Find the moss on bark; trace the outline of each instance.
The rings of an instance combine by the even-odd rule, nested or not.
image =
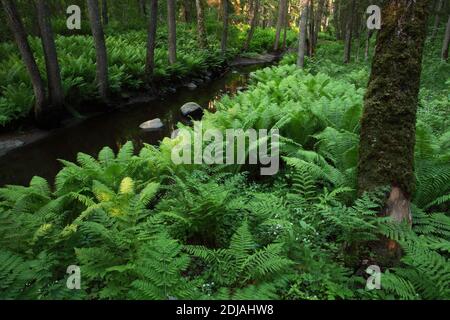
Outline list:
[[[420,82],[422,55],[426,34],[429,0],[388,0],[382,10],[382,25],[378,35],[372,70],[364,103],[364,111],[361,123],[360,157],[358,175],[358,181],[360,192],[372,190],[378,187],[387,185],[399,187],[409,198],[414,190],[414,155],[416,114]]]

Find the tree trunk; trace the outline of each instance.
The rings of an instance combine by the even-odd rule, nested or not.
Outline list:
[[[446,26],[446,30],[443,42],[442,52],[441,54],[442,60],[447,61],[448,59],[449,51],[450,33],[450,15]]]
[[[146,16],[147,14],[146,9],[146,5],[145,1],[147,0],[138,0],[139,4],[139,10],[141,14],[141,15]]]
[[[249,48],[251,41],[253,37],[254,32],[257,25],[259,12],[260,2],[260,0],[255,0],[251,21],[250,28],[248,32],[246,41],[244,45],[244,51],[247,51]]]
[[[108,100],[109,94],[108,67],[107,53],[105,41],[105,37],[102,24],[100,18],[100,14],[97,0],[87,0],[89,17],[92,33],[94,39],[94,43],[96,51],[96,60],[97,80],[99,88],[99,94],[101,99],[105,102]]]
[[[12,32],[20,53],[23,61],[26,67],[32,84],[35,97],[35,102],[34,111],[36,119],[39,120],[45,112],[45,92],[44,83],[41,76],[30,46],[28,42],[27,36],[14,0],[1,0],[6,16],[7,22]]]
[[[440,19],[440,14],[443,6],[443,2],[442,0],[438,0],[436,9],[434,25],[432,34],[432,38],[434,38],[436,35],[439,27]]]
[[[351,5],[350,11],[349,11],[347,16],[346,31],[345,39],[344,54],[344,63],[346,64],[350,63],[351,53],[352,40],[353,30],[353,18],[355,11],[356,0],[352,0]]]
[[[340,25],[341,17],[341,8],[342,6],[341,1],[343,0],[336,0],[334,1],[333,12],[333,20],[335,26],[336,36],[336,40],[341,40],[342,38],[341,23]]]
[[[370,191],[382,186],[390,186],[391,190],[385,214],[397,221],[411,221],[410,202],[414,187],[414,156],[416,115],[420,82],[422,56],[426,35],[429,0],[388,0],[383,7],[382,16],[382,25],[377,37],[377,43],[369,82],[364,101],[364,109],[361,125],[358,177],[359,192]]]
[[[108,7],[107,0],[102,0],[102,13],[103,23],[105,26],[108,25],[109,21],[108,11]]]
[[[47,4],[46,0],[37,0],[36,3],[37,12],[42,44],[44,51],[44,55],[47,73],[49,99],[53,108],[59,108],[63,106],[64,100],[64,93],[61,78],[61,74],[57,56],[56,46],[49,16]]]
[[[266,7],[263,3],[263,5],[261,9],[262,22],[261,23],[262,28],[265,29],[267,25],[267,19],[266,15],[267,15],[266,11]]]
[[[175,0],[167,0],[168,22],[168,40],[169,64],[171,65],[175,63],[176,63],[177,58],[176,43],[176,5]]]
[[[373,30],[368,30],[366,39],[365,48],[365,53],[364,55],[365,61],[368,61],[370,53],[370,40],[374,32]]]
[[[299,35],[298,52],[297,65],[298,67],[303,69],[304,67],[304,62],[306,51],[306,33],[307,25],[308,9],[308,5],[304,3],[300,10],[302,10],[299,25]],[[303,1],[306,2],[305,0]]]
[[[276,34],[274,48],[275,51],[278,51],[280,42],[281,34],[282,29],[285,24],[285,8],[287,5],[287,1],[285,0],[279,0],[278,15],[277,23],[276,28]]]
[[[192,0],[183,0],[183,14],[184,20],[187,24],[188,23],[192,22],[192,10],[191,6]]]
[[[197,20],[198,38],[198,42],[201,48],[207,48],[208,44],[207,39],[207,34],[205,26],[204,15],[204,11],[203,0],[196,0]]]
[[[318,39],[318,35],[321,30],[322,21],[322,17],[324,12],[325,2],[325,0],[319,0],[317,14],[316,12],[315,26],[314,39],[314,43],[315,47],[316,47]]]
[[[224,56],[226,54],[228,37],[228,26],[229,22],[228,1],[230,0],[221,0],[222,7],[223,21],[223,28],[221,42],[221,51]]]
[[[283,40],[282,49],[285,50],[286,48],[287,36],[287,32],[289,28],[289,3],[288,3],[285,8],[284,27]]]
[[[314,0],[309,0],[309,9],[308,24],[309,28],[308,29],[308,54],[311,58],[314,54],[314,47],[315,49],[314,38],[315,29],[314,22]]]
[[[148,31],[147,47],[146,66],[146,73],[148,80],[153,74],[155,65],[154,58],[154,54],[156,46],[157,18],[158,20],[158,0],[150,0],[150,13]]]

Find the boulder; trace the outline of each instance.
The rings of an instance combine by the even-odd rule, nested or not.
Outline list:
[[[144,130],[147,131],[154,131],[162,129],[164,126],[164,125],[161,120],[162,119],[157,118],[145,122],[140,125],[139,127]]]
[[[185,85],[188,89],[193,90],[194,90],[198,87],[197,86],[195,83],[191,82],[192,83],[189,83]]]
[[[186,117],[191,117],[195,118],[200,117],[203,115],[203,110],[201,106],[194,102],[188,102],[181,107],[181,113]]]

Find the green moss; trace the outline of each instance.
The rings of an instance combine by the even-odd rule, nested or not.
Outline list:
[[[383,11],[383,24],[378,36],[376,50],[372,67],[372,71],[365,99],[364,111],[361,124],[361,132],[359,174],[358,182],[360,191],[372,190],[377,187],[385,185],[399,186],[409,196],[413,193],[414,187],[414,155],[416,115],[420,82],[422,56],[426,34],[426,22],[428,14],[428,1],[418,1],[414,5],[412,0],[389,1]]]

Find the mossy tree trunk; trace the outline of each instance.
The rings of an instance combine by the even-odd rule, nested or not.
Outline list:
[[[145,70],[146,70],[147,79],[150,79],[152,77],[155,65],[154,57],[155,55],[156,42],[157,30],[158,8],[158,0],[150,0],[150,13],[148,31],[147,45],[146,66]]]
[[[207,39],[207,34],[205,26],[204,9],[204,5],[203,0],[195,0],[196,1],[197,19],[197,30],[198,42],[201,48],[207,48],[208,44]]]
[[[45,112],[45,89],[43,81],[35,59],[28,41],[26,32],[19,13],[17,9],[15,1],[11,0],[1,0],[6,16],[7,22],[12,32],[21,56],[29,75],[32,85],[35,97],[35,102],[34,111],[36,119],[39,121]]]
[[[378,33],[371,74],[364,101],[364,110],[361,122],[360,149],[358,175],[359,192],[369,191],[384,186],[390,186],[391,190],[385,214],[397,221],[411,221],[410,202],[414,189],[414,156],[416,115],[420,82],[422,56],[426,35],[429,0],[390,0],[385,3],[382,12],[382,26]]]

